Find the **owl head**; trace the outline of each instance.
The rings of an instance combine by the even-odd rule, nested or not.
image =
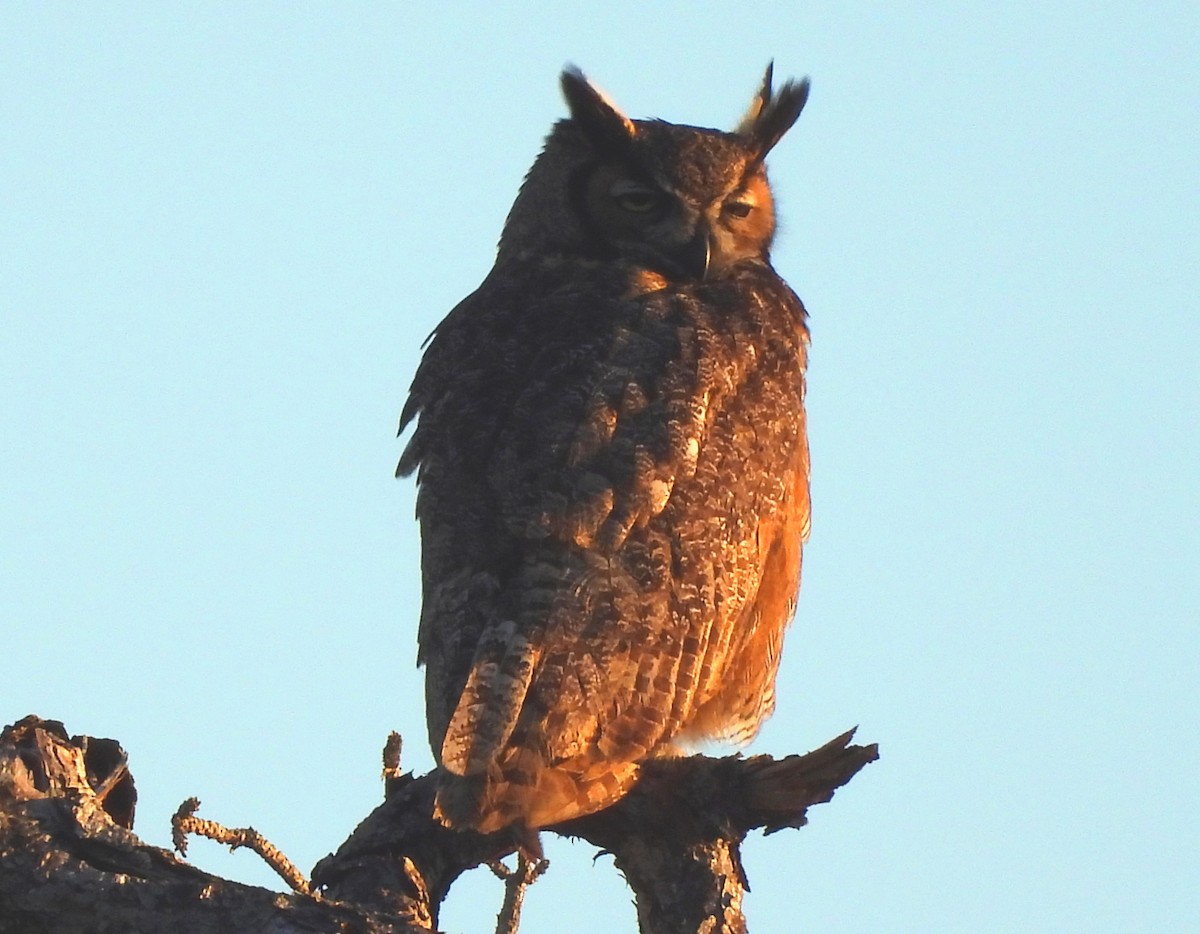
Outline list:
[[[557,122],[512,207],[501,238],[498,261],[566,256],[603,261],[621,260],[655,271],[672,280],[714,278],[741,260],[767,260],[775,228],[773,200],[764,165],[765,157],[796,121],[808,97],[809,82],[787,82],[775,92],[770,65],[746,115],[732,132],[669,123],[661,120],[631,120],[576,68],[567,68],[560,78],[571,118]]]

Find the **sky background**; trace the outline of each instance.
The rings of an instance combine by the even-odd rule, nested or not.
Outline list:
[[[798,616],[785,647],[777,712],[750,750],[782,755],[814,748],[853,724],[883,755],[799,830],[746,841],[749,921],[755,932],[1185,932],[1200,913],[1200,689],[1200,376],[1200,4],[1187,3],[649,3],[579,4],[5,3],[0,9],[0,611],[5,656],[0,722],[35,713],[124,743],[140,793],[137,832],[169,847],[169,815],[186,796],[199,795],[204,817],[260,829],[305,869],[338,845],[380,798],[379,753],[389,729],[404,734],[406,767],[427,770],[420,673],[413,667],[420,584],[412,482],[393,480],[396,422],[426,334],[489,270],[503,217],[550,124],[564,114],[556,75],[574,61],[631,114],[730,128],[746,107],[769,58],[780,76],[812,76],[810,105],[770,161],[783,226],[773,259],[811,311],[810,421],[814,518]],[[633,907],[610,858],[550,840],[551,871],[526,900],[525,933],[633,931]],[[465,934],[489,931],[503,889],[484,869],[452,892],[441,925]],[[197,840],[191,857],[209,872],[276,886],[254,857]]]

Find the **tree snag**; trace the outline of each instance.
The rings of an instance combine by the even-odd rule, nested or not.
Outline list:
[[[518,844],[507,831],[489,835],[449,830],[433,819],[434,774],[417,777],[399,770],[399,737],[390,739],[385,762],[385,799],[335,852],[313,867],[310,895],[299,891],[284,894],[219,878],[186,863],[167,850],[145,844],[132,831],[136,793],[123,750],[116,741],[69,735],[61,723],[29,716],[0,732],[0,934],[80,934],[101,929],[141,934],[212,934],[248,930],[358,934],[406,934],[435,931],[439,906],[460,873],[512,853]],[[803,827],[809,806],[827,801],[878,753],[875,746],[851,746],[852,730],[809,754],[782,758],[694,757],[648,761],[633,792],[609,809],[547,830],[587,841],[611,853],[636,895],[639,926],[643,934],[746,931],[742,900],[748,888],[738,849],[749,830]],[[278,856],[283,867],[291,864],[250,830],[228,831],[189,812],[178,816],[183,830],[205,829]],[[524,886],[538,874],[536,863],[519,863],[501,920],[512,928]]]

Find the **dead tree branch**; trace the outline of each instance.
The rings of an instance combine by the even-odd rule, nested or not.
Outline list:
[[[432,817],[435,776],[400,773],[398,737],[390,740],[385,762],[386,798],[336,851],[313,868],[311,894],[281,894],[220,879],[184,863],[166,850],[144,844],[131,831],[136,793],[120,746],[113,741],[68,736],[61,723],[28,717],[0,733],[0,934],[78,934],[101,926],[133,933],[169,930],[176,934],[265,929],[280,932],[354,932],[392,934],[435,930],[439,906],[460,873],[515,851],[517,842],[507,833],[483,835],[446,829]],[[746,931],[741,904],[748,887],[738,848],[749,830],[803,826],[810,806],[824,802],[878,754],[875,747],[851,745],[852,731],[803,756],[663,759],[647,763],[636,787],[623,801],[602,812],[548,830],[583,839],[611,853],[635,893],[642,934]],[[228,843],[254,845],[246,832],[203,823],[190,812],[179,817],[180,829],[212,831]],[[527,864],[512,885],[510,919],[517,917],[519,896],[536,870]]]
[[[367,907],[321,903],[300,894],[285,895],[215,877],[176,858],[170,851],[145,844],[129,830],[136,796],[123,751],[115,741],[69,736],[61,722],[27,717],[0,732],[0,934],[90,934],[98,930],[120,931],[124,934],[227,934],[232,931],[271,931],[275,934],[338,932],[361,934],[404,934],[426,930]]]
[[[230,828],[211,820],[198,818],[194,815],[200,805],[199,798],[191,797],[183,802],[172,817],[172,840],[180,856],[186,856],[188,834],[200,836],[228,846],[233,850],[242,847],[250,849],[272,868],[293,891],[307,895],[312,894],[310,884],[301,871],[278,848],[252,827],[242,828]]]

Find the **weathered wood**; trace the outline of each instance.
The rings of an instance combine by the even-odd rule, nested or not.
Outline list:
[[[711,931],[736,933],[746,930],[740,903],[749,888],[740,859],[740,845],[748,831],[763,827],[768,832],[806,824],[808,807],[826,802],[864,766],[878,757],[877,746],[851,746],[852,730],[808,754],[776,759],[768,756],[712,758],[701,756],[646,762],[637,785],[622,801],[600,813],[549,828],[552,833],[582,838],[613,855],[636,897],[641,934]],[[465,870],[512,851],[521,842],[506,833],[490,835],[449,831],[431,818],[435,776],[412,777],[366,819],[340,849],[315,867],[313,881],[338,898],[371,902],[378,898],[398,906],[425,905],[431,920],[454,879]]]
[[[432,817],[435,775],[416,777],[399,771],[397,738],[389,741],[385,798],[340,847],[312,870],[313,895],[278,893],[221,879],[187,864],[168,851],[143,843],[131,830],[136,792],[120,746],[113,741],[69,736],[61,723],[28,717],[0,733],[0,934],[80,934],[97,929],[182,934],[252,930],[394,934],[435,930],[439,906],[460,873],[532,843],[506,832],[490,835],[448,830]],[[746,931],[741,902],[749,888],[740,861],[739,845],[750,830],[803,826],[808,807],[825,801],[878,754],[874,746],[851,746],[852,731],[805,756],[711,758],[700,756],[647,762],[635,789],[616,806],[548,830],[585,840],[612,853],[634,892],[642,934]]]
[[[767,832],[806,824],[808,807],[831,800],[835,790],[848,782],[861,768],[878,757],[877,746],[852,746],[853,729],[810,753],[777,760],[769,756],[712,758],[701,756],[647,762],[635,791],[607,810],[556,828],[560,832],[579,836],[610,852],[635,894],[641,934],[679,934],[683,932],[746,932],[746,922],[741,906],[749,885],[740,857],[740,844],[751,829],[765,828]]]
[[[274,934],[337,932],[361,934],[402,934],[421,929],[365,908],[319,902],[301,895],[285,895],[215,877],[180,860],[167,850],[145,844],[110,814],[105,805],[132,822],[133,781],[115,742],[69,736],[60,722],[28,717],[0,732],[0,934],[92,934],[99,929],[127,934],[227,934],[234,931],[270,931]],[[99,747],[105,755],[89,757],[88,750]],[[112,788],[124,787],[114,803]]]

